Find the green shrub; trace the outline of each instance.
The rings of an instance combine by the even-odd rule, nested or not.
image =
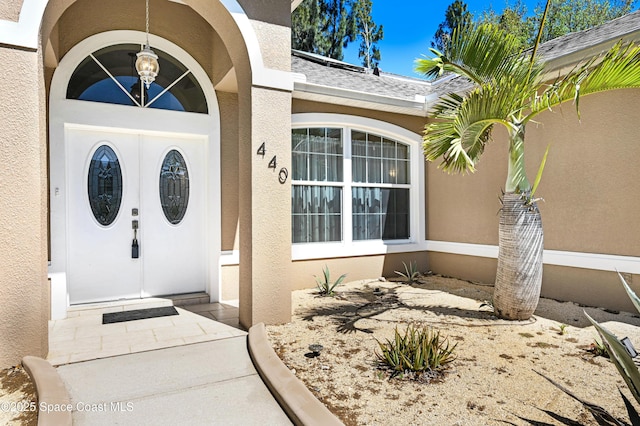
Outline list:
[[[399,374],[410,372],[421,373],[436,372],[455,359],[453,352],[457,345],[451,346],[446,338],[440,336],[440,332],[426,326],[418,327],[409,324],[402,335],[396,326],[394,338],[383,342],[378,341],[380,352],[375,351],[382,367],[391,370],[393,377]]]
[[[410,262],[408,266],[404,261],[403,264],[405,269],[405,273],[398,271],[394,271],[394,272],[405,279],[403,281],[409,284],[417,282],[420,275],[420,273],[417,268],[417,262]]]
[[[321,279],[314,275],[317,284],[317,288],[320,294],[324,296],[333,296],[335,288],[342,283],[342,281],[346,278],[347,274],[341,275],[335,282],[331,282],[330,272],[328,266],[323,267],[323,278]]]

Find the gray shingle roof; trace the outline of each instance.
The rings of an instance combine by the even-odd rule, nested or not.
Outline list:
[[[426,96],[432,92],[432,83],[409,78],[394,78],[383,73],[379,76],[366,73],[363,68],[342,62],[319,57],[315,55],[310,55],[304,52],[293,51],[292,60],[292,72],[304,74],[308,83],[329,86],[343,89],[374,93],[385,96],[414,100],[416,95]]]
[[[589,50],[591,48],[596,48],[598,52],[590,52],[591,54],[603,52],[610,42],[615,42],[623,38],[627,38],[636,32],[640,31],[640,10],[621,17],[620,17],[596,27],[582,31],[565,35],[544,43],[539,47],[539,52],[545,60],[550,61],[556,60],[562,57],[583,51]],[[597,48],[605,43],[604,48]]]
[[[381,72],[379,76],[368,73],[361,67],[317,55],[296,51],[292,51],[292,72],[305,75],[307,84],[400,99],[407,101],[419,101],[420,97],[434,99],[447,93],[459,91],[469,87],[468,80],[458,77],[441,79],[433,82]],[[547,42],[541,45],[539,52],[546,61],[557,61],[561,65],[579,60],[606,50],[609,45],[622,38],[628,39],[633,38],[637,39],[640,32],[640,10],[588,30],[569,34]]]

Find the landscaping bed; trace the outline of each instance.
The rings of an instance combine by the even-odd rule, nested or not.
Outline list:
[[[572,303],[542,299],[533,318],[529,321],[515,322],[496,319],[489,303],[493,288],[446,277],[427,275],[412,284],[374,279],[347,283],[336,288],[334,297],[320,296],[315,289],[292,292],[293,318],[290,324],[267,327],[269,338],[277,354],[299,379],[347,425],[384,424],[482,425],[597,424],[588,411],[537,373],[541,373],[566,387],[580,397],[603,407],[617,417],[627,419],[627,413],[617,388],[633,400],[622,378],[607,358],[594,354],[594,343],[599,337],[584,315],[584,311],[622,338],[627,336],[640,347],[640,318],[636,315],[580,306]],[[381,369],[376,352],[381,353],[379,343],[393,338],[396,327],[402,334],[409,324],[434,327],[451,345],[456,344],[455,358],[440,375],[399,374],[391,378],[388,370]],[[314,354],[308,347],[319,343],[324,349]]]

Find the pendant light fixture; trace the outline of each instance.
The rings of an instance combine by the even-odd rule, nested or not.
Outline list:
[[[150,47],[149,42],[149,0],[146,0],[146,43],[142,49],[137,55],[137,59],[135,65],[137,71],[140,77],[140,79],[145,85],[148,90],[158,73],[159,71],[158,57]]]

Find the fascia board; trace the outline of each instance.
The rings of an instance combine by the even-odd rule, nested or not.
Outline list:
[[[303,99],[334,104],[345,105],[385,111],[424,117],[427,116],[428,105],[424,100],[413,101],[389,96],[379,95],[364,92],[321,85],[299,81],[294,81],[294,88],[293,97],[299,99]]]

